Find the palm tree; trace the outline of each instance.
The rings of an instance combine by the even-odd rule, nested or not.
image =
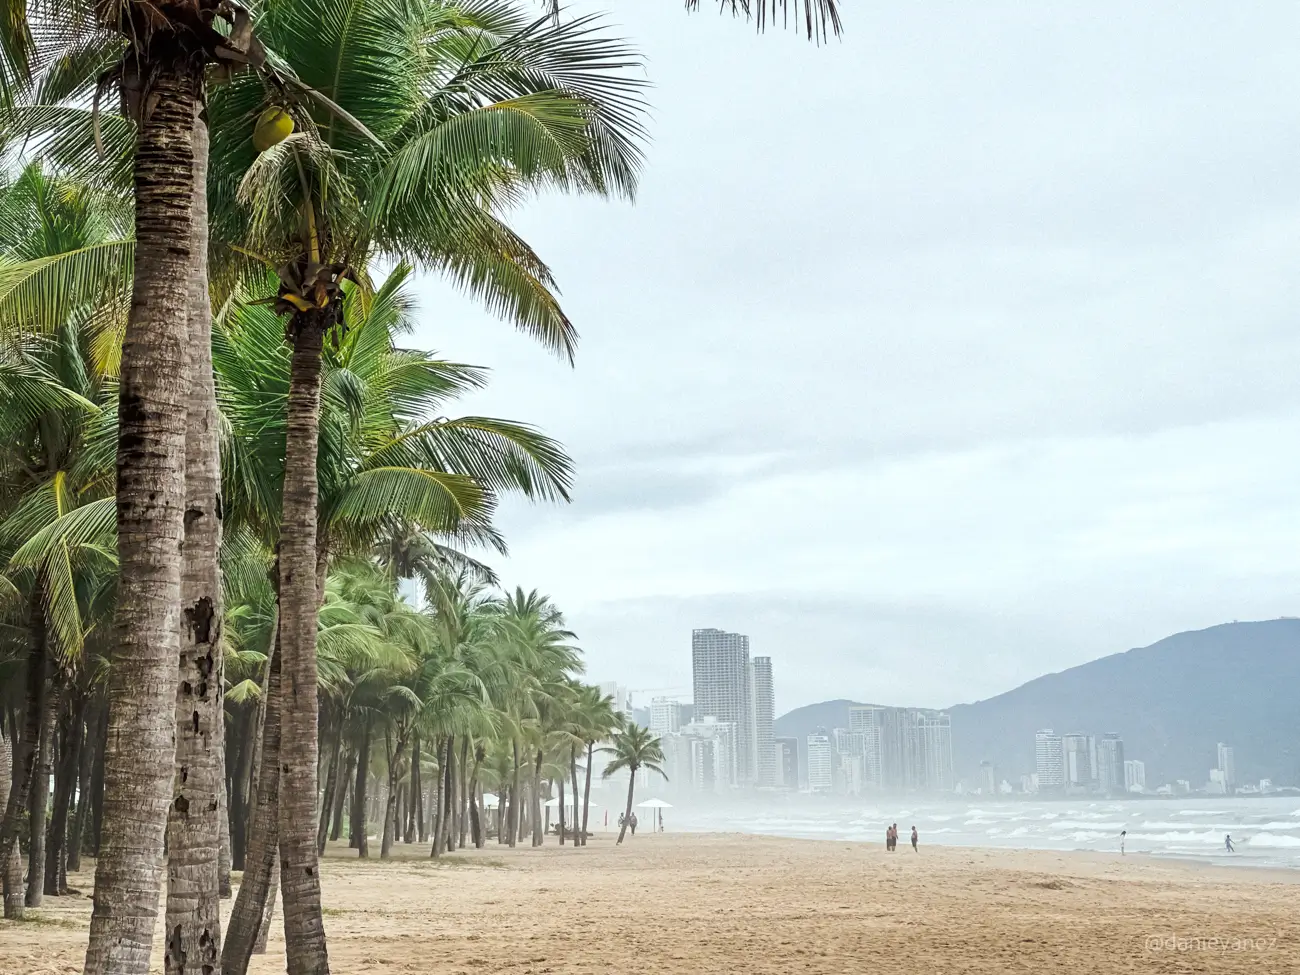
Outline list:
[[[571,330],[549,294],[545,268],[492,213],[508,195],[529,184],[602,191],[630,191],[639,155],[636,86],[616,73],[632,62],[623,48],[591,34],[588,25],[526,24],[501,5],[482,5],[470,14],[433,2],[405,5],[329,0],[323,6],[267,5],[258,33],[312,89],[327,89],[339,107],[368,131],[337,123],[337,114],[268,90],[258,78],[235,79],[210,100],[213,135],[214,200],[229,222],[213,226],[223,239],[262,256],[280,277],[275,309],[289,319],[286,331],[292,345],[280,534],[280,621],[283,681],[280,830],[283,893],[290,972],[303,975],[327,969],[316,852],[317,751],[315,616],[320,597],[318,566],[318,457],[323,345],[346,331],[345,279],[360,279],[373,254],[414,255],[429,267],[446,270],[521,325],[567,348]],[[299,130],[255,157],[237,122],[264,107],[277,100]]]
[[[638,771],[643,768],[657,773],[667,780],[667,776],[661,767],[664,759],[659,739],[647,729],[635,724],[624,726],[615,736],[613,746],[605,750],[614,756],[604,770],[603,777],[608,778],[620,771],[625,770],[629,771],[629,783],[625,811],[617,842],[622,843],[632,814],[635,783]]]
[[[585,775],[581,821],[577,835],[582,845],[586,845],[594,751],[596,743],[608,740],[620,726],[620,714],[615,710],[612,695],[603,695],[598,688],[585,684],[579,690],[573,715],[574,731],[586,747]]]
[[[185,444],[187,420],[189,305],[187,285],[199,260],[194,255],[195,120],[203,99],[205,65],[229,55],[246,61],[256,54],[243,18],[215,0],[195,0],[160,5],[142,0],[76,3],[31,0],[3,21],[4,77],[18,84],[37,75],[43,54],[33,40],[45,34],[95,52],[125,52],[111,70],[136,125],[134,180],[136,260],[119,380],[117,485],[118,531],[117,646],[108,684],[109,718],[103,842],[96,869],[96,896],[85,969],[88,974],[107,970],[144,973],[148,968],[159,885],[157,860],[171,807],[179,634],[174,614],[181,601]],[[211,27],[214,17],[232,21],[229,38]]]

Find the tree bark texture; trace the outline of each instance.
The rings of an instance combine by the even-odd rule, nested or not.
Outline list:
[[[28,798],[29,835],[28,848],[28,871],[25,901],[26,907],[40,907],[43,899],[46,853],[46,836],[50,778],[53,771],[53,761],[56,717],[59,703],[52,658],[47,649],[43,664],[45,678],[42,682],[39,694],[40,728],[37,743],[35,768]]]
[[[201,80],[200,67],[189,55],[154,58],[148,49],[139,57],[149,89],[147,110],[138,126],[134,184],[136,241],[133,290],[120,366],[117,489],[119,570],[115,621],[117,642],[109,674],[102,832],[85,975],[143,975],[148,971],[159,898],[162,853],[174,778],[175,720],[184,494],[188,318],[185,286],[192,272],[193,126]]]
[[[316,576],[318,483],[317,466],[323,339],[332,309],[295,314],[289,327],[293,345],[287,409],[287,430],[280,542],[280,596],[283,697],[281,755],[280,850],[281,884],[288,975],[327,975],[329,967],[322,913],[316,837],[318,750],[318,690],[316,648],[319,595]]]
[[[222,975],[245,975],[259,935],[268,898],[272,897],[272,878],[278,859],[278,825],[280,750],[281,667],[278,636],[269,661],[264,691],[260,757],[254,789],[255,799],[249,815],[247,850],[243,875],[231,914],[221,958]]]
[[[16,844],[11,847],[9,856],[0,861],[0,880],[3,892],[3,915],[6,920],[21,920],[24,916],[23,866],[20,853]],[[13,761],[13,746],[11,736],[0,730],[0,808],[5,808],[11,795],[12,778],[14,774]]]
[[[211,353],[211,310],[207,273],[208,220],[207,207],[208,129],[200,114],[193,121],[193,209],[188,287],[188,399],[186,416],[184,540],[182,559],[179,671],[174,705],[176,738],[173,797],[168,823],[168,874],[164,971],[169,975],[211,975],[221,952],[219,871],[223,703],[222,598],[218,553],[221,544],[219,426]]]

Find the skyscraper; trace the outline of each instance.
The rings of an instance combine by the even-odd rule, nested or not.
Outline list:
[[[1222,772],[1225,791],[1231,793],[1235,788],[1236,782],[1234,752],[1233,747],[1221,742],[1217,746],[1217,769]]]
[[[773,731],[774,713],[774,688],[771,658],[766,656],[755,656],[752,661],[752,691],[754,738],[753,746],[756,763],[756,784],[761,787],[773,787],[781,784],[775,758]]]
[[[924,783],[927,790],[933,792],[951,792],[955,786],[953,770],[951,720],[946,712],[933,713],[923,712],[919,721],[925,758]]]
[[[1051,728],[1037,731],[1035,744],[1036,756],[1036,771],[1039,791],[1059,790],[1065,785],[1065,778],[1063,742],[1061,737],[1054,734]]]
[[[1124,749],[1123,742],[1118,733],[1106,733],[1097,744],[1097,759],[1098,765],[1095,777],[1100,790],[1107,793],[1121,793],[1126,791]]]
[[[864,785],[869,788],[880,789],[884,787],[884,756],[883,751],[884,713],[886,709],[872,706],[854,706],[849,708],[849,731],[863,736],[863,773]]]
[[[1125,791],[1130,792],[1140,792],[1145,791],[1146,786],[1145,767],[1144,762],[1139,760],[1125,760],[1123,764]]]
[[[1063,735],[1062,739],[1064,754],[1064,762],[1065,784],[1072,788],[1087,788],[1092,783],[1093,777],[1091,766],[1088,736],[1076,733]]]
[[[775,738],[775,751],[781,756],[778,765],[779,780],[777,784],[787,789],[796,790],[800,787],[799,750],[797,738],[789,737]]]
[[[833,785],[833,750],[830,738],[824,734],[809,734],[807,738],[807,765],[808,785],[811,791],[830,791]]]
[[[613,702],[613,708],[626,716],[630,717],[632,709],[630,692],[626,686],[614,681],[606,681],[597,684],[601,695],[611,697]]]
[[[748,785],[754,782],[755,760],[753,752],[753,714],[748,636],[710,628],[694,630],[692,634],[692,655],[695,722],[707,717],[731,724],[736,730],[734,756],[737,784]]]
[[[651,701],[650,729],[653,733],[660,736],[676,733],[681,729],[681,705],[679,701],[665,697],[656,697]]]

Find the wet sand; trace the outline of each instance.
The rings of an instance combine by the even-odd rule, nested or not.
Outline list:
[[[336,973],[706,973],[901,973],[1000,972],[1073,973],[1300,972],[1300,887],[1287,872],[1225,868],[1132,856],[929,847],[886,854],[881,846],[734,835],[639,835],[616,849],[612,836],[594,838],[587,848],[506,849],[495,845],[430,862],[425,848],[399,846],[395,861],[357,860],[345,849],[331,849],[322,871],[332,970]],[[25,924],[0,921],[0,974],[67,975],[81,972],[90,905],[86,897],[48,898]],[[255,975],[285,971],[278,911],[267,955],[254,958]],[[69,880],[89,893],[92,877],[86,872]]]

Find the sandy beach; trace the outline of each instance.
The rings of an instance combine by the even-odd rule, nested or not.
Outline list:
[[[346,849],[332,849],[322,870],[332,968],[336,973],[593,973],[602,972],[759,973],[1076,972],[1081,973],[1300,972],[1300,886],[1286,873],[1102,854],[1030,852],[931,847],[887,855],[880,846],[719,834],[641,835],[616,849],[612,837],[598,837],[584,850],[556,847],[466,851],[435,865],[424,848],[398,847],[398,859],[357,861]],[[31,923],[0,922],[0,974],[62,975],[81,972],[90,904],[87,897],[48,898]],[[284,972],[278,914],[268,953],[253,960],[252,973]],[[84,873],[71,882],[89,892],[91,876]]]

